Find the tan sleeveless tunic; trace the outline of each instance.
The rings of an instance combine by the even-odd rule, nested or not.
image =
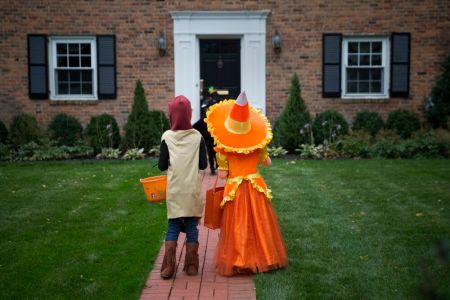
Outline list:
[[[189,217],[201,217],[203,208],[200,192],[201,179],[199,169],[199,149],[201,138],[201,134],[195,129],[175,131],[169,130],[162,135],[161,140],[164,140],[167,145],[169,152],[169,167],[167,173],[167,187],[166,196],[167,214],[168,218]]]

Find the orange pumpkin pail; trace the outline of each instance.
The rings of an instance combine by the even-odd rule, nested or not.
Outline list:
[[[152,202],[158,202],[165,201],[166,197],[167,177],[166,175],[160,175],[158,176],[154,176],[140,179],[141,184],[142,183],[147,200],[147,201]]]

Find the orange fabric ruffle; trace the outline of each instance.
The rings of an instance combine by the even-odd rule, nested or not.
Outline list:
[[[264,180],[261,175],[257,174],[250,174],[245,176],[241,176],[230,178],[228,178],[224,189],[224,194],[223,199],[220,205],[222,208],[226,202],[234,200],[238,188],[243,181],[248,180],[251,184],[253,188],[259,192],[264,194],[268,200],[272,200],[272,194],[270,189],[268,189],[266,184]]]
[[[250,273],[265,272],[273,269],[277,269],[287,265],[287,255],[275,212],[270,201],[267,199],[265,194],[260,192],[254,188],[251,181],[245,180],[241,182],[236,190],[234,201],[226,202],[223,208],[221,231],[216,252],[216,269],[218,273],[225,276],[229,276],[241,273]]]

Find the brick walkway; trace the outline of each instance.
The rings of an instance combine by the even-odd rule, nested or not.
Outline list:
[[[173,279],[169,280],[164,280],[160,278],[160,270],[163,259],[164,251],[164,244],[161,248],[153,269],[150,273],[140,299],[150,299],[154,300],[163,299],[177,300],[230,299],[243,299],[247,300],[256,299],[255,287],[253,280],[253,276],[243,276],[225,277],[218,275],[215,271],[214,256],[220,230],[210,230],[202,225],[199,225],[199,261],[200,259],[199,275],[195,276],[188,276],[183,272],[185,244],[185,234],[181,234],[178,241],[177,254],[177,262],[176,273]],[[202,195],[205,195],[207,188],[214,184],[215,176],[205,175],[202,182]]]

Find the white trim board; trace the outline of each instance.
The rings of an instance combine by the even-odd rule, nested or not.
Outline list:
[[[266,21],[269,10],[259,11],[175,11],[169,12],[174,21],[174,63],[175,95],[184,95],[191,101],[193,112],[192,122],[195,123],[200,117],[200,88],[199,84],[200,72],[199,38],[210,37],[224,38],[229,37],[240,37],[241,41],[241,90],[245,90],[251,105],[259,109],[264,113],[266,108],[265,98],[266,94],[265,88],[266,66]]]

